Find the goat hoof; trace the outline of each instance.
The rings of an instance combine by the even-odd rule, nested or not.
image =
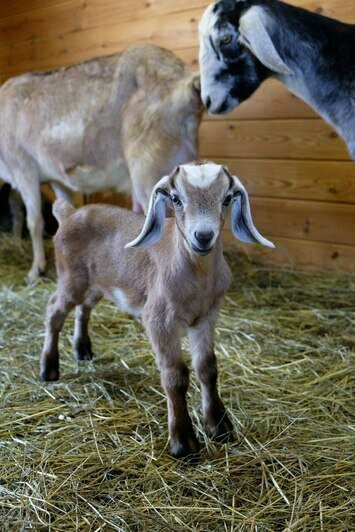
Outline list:
[[[75,344],[75,358],[77,361],[92,360],[93,357],[93,353],[91,348],[91,344],[86,342],[80,341]]]
[[[35,266],[37,267],[32,267],[30,271],[28,272],[27,276],[26,281],[28,284],[32,284],[37,281],[39,277],[44,275],[45,273],[45,267],[39,267]]]
[[[217,442],[222,443],[230,442],[234,440],[233,430],[233,426],[226,413],[219,423],[212,432],[212,439]]]
[[[46,382],[55,381],[59,380],[59,365],[57,364],[52,364],[48,363],[42,370],[41,368],[40,376],[41,380]]]
[[[199,459],[200,443],[194,435],[184,439],[183,441],[170,441],[170,453],[174,459],[182,459],[189,463],[197,463]]]

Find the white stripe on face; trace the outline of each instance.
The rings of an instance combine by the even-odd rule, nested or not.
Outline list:
[[[215,4],[210,4],[206,9],[203,15],[199,24],[199,31],[202,37],[207,36],[208,36],[211,30],[217,21],[217,15],[213,13],[212,12],[213,9]]]
[[[201,90],[201,97],[204,104],[210,114],[218,113],[228,97],[230,93],[232,86],[231,82],[223,81],[215,81],[218,76],[225,67],[225,61],[218,48],[218,31],[215,27],[218,17],[213,11],[215,4],[211,4],[206,9],[199,24],[200,42],[199,58],[200,68]]]
[[[214,163],[209,163],[202,165],[197,166],[191,165],[183,165],[179,166],[184,170],[186,177],[190,184],[196,187],[204,188],[208,188],[212,183],[219,175],[223,167]]]

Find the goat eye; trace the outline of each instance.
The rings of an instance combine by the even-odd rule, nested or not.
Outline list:
[[[230,195],[228,195],[223,202],[223,206],[228,206],[231,202],[232,196]]]
[[[177,206],[181,206],[182,204],[181,200],[179,198],[176,194],[172,194],[171,197],[172,202]]]
[[[232,40],[232,36],[233,35],[229,34],[224,36],[220,38],[220,44],[224,46],[230,44]]]

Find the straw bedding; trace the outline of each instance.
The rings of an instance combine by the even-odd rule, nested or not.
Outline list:
[[[166,406],[150,346],[139,322],[104,301],[94,310],[91,328],[95,359],[93,363],[74,363],[71,347],[72,317],[68,321],[61,337],[61,381],[43,385],[38,378],[38,365],[44,334],[44,313],[47,300],[54,288],[55,273],[52,264],[47,277],[33,287],[22,282],[31,259],[30,245],[2,236],[0,240],[1,319],[0,340],[0,530],[43,530],[222,531],[319,530],[338,532],[353,529],[354,427],[350,425],[353,411],[353,338],[354,286],[350,277],[343,275],[317,275],[255,265],[234,254],[228,257],[234,272],[234,283],[226,298],[216,334],[216,349],[219,361],[221,393],[236,428],[236,442],[220,446],[209,439],[202,419],[198,386],[193,375],[189,395],[190,412],[203,448],[199,465],[192,466],[173,460],[167,453]]]

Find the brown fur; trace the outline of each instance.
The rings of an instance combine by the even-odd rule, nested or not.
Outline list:
[[[55,212],[61,224],[55,238],[55,247],[58,278],[57,290],[50,300],[47,310],[46,337],[41,362],[41,377],[45,380],[55,380],[59,378],[58,336],[68,312],[76,306],[76,318],[74,345],[77,359],[92,358],[91,344],[87,328],[91,309],[103,295],[118,302],[124,309],[140,315],[151,342],[167,398],[171,454],[177,458],[197,453],[199,446],[187,409],[186,398],[190,373],[181,355],[181,338],[184,332],[188,332],[193,366],[200,381],[204,416],[213,436],[218,439],[230,438],[232,427],[217,390],[217,365],[213,345],[214,328],[224,293],[230,284],[231,274],[223,256],[220,235],[226,215],[225,198],[242,189],[242,185],[222,168],[208,187],[193,186],[189,180],[189,164],[157,182],[152,194],[149,212],[145,221],[143,216],[117,207],[104,205],[90,205],[76,210],[61,201],[55,202]],[[195,251],[192,244],[197,245],[196,231],[211,230],[215,233],[206,255]],[[175,218],[165,219],[162,206],[165,201],[174,205]],[[155,231],[160,237],[153,246],[151,240],[145,249],[133,249],[125,247],[128,242],[133,246],[144,246]],[[183,203],[175,205],[172,199],[178,193]],[[146,221],[139,238],[132,241]]]

